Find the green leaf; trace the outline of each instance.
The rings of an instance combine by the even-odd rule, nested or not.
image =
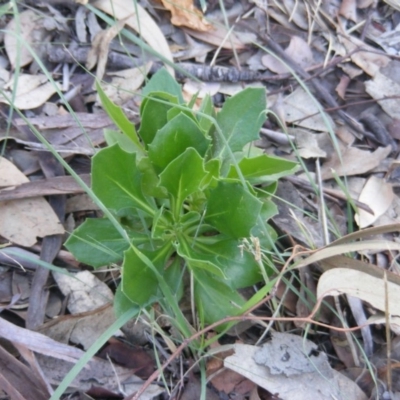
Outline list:
[[[272,248],[272,244],[276,242],[278,236],[275,230],[268,224],[264,222],[268,220],[264,216],[262,211],[261,218],[264,223],[261,226],[261,222],[262,221],[258,220],[256,225],[252,228],[251,235],[259,240],[261,249],[268,250]],[[269,216],[269,211],[268,214]]]
[[[251,158],[243,158],[238,164],[239,168],[243,175],[251,184],[255,185],[263,183],[267,183],[275,181],[280,178],[294,173],[298,167],[297,163],[280,158],[269,156],[264,154],[259,156]],[[228,174],[228,178],[238,179],[238,174],[236,168],[232,165]]]
[[[130,247],[124,254],[124,261],[122,267],[122,290],[129,300],[143,307],[158,300],[161,295],[157,278],[155,274],[151,269],[138,255],[138,251]],[[158,271],[163,272],[172,251],[172,246],[168,244],[163,247],[155,251],[141,251],[153,264]]]
[[[150,215],[154,215],[155,211],[142,192],[141,181],[142,176],[136,164],[136,154],[128,153],[120,148],[118,144],[101,150],[92,158],[92,189],[105,206],[117,212],[123,209],[137,208]]]
[[[198,190],[200,185],[206,174],[203,164],[203,159],[194,148],[187,148],[182,154],[170,162],[161,174],[160,177],[160,184],[167,189],[174,199],[175,203],[175,216],[178,217],[180,213],[183,202],[187,197]]]
[[[160,181],[159,176],[156,172],[153,165],[148,157],[144,157],[138,162],[138,167],[142,174],[142,186],[143,194],[153,197],[161,199],[168,198],[168,194],[167,190],[163,187],[159,185]]]
[[[139,134],[143,141],[147,146],[152,142],[158,131],[166,125],[168,121],[168,112],[174,105],[178,104],[178,99],[170,94],[161,92],[157,92],[155,93],[151,93],[151,96],[146,99],[144,99],[141,105],[141,117],[142,119]],[[158,101],[162,99],[162,102]]]
[[[231,237],[238,239],[250,236],[251,229],[255,225],[262,206],[262,202],[246,190],[241,183],[237,181],[222,180],[218,182],[217,187],[211,190],[209,195],[206,215],[205,220],[221,232]]]
[[[206,138],[195,122],[182,113],[181,113],[166,124],[163,128],[159,130],[153,141],[149,146],[148,154],[150,159],[157,170],[161,172],[168,164],[184,152],[188,148],[192,147],[199,153],[201,157],[204,157],[209,145],[210,140]]]
[[[170,211],[165,209],[164,207],[160,207],[153,219],[152,230],[152,238],[158,239],[159,238],[166,240],[171,236],[172,221],[172,217]]]
[[[193,253],[192,257],[196,256],[197,258],[210,260],[221,270],[226,278],[224,282],[232,288],[244,288],[256,284],[262,280],[262,276],[259,265],[256,261],[254,255],[245,250],[241,250],[241,242],[235,239],[224,239],[212,244],[204,244],[196,240],[191,249]]]
[[[171,290],[177,301],[181,299],[184,293],[183,276],[183,271],[181,265],[181,258],[175,256],[165,269],[164,275],[163,277],[164,279],[171,289]]]
[[[129,244],[124,240],[111,222],[107,218],[99,219],[87,218],[83,224],[78,227],[68,239],[65,244],[68,250],[72,252],[77,260],[94,267],[98,267],[121,261],[123,257],[123,252],[128,248]],[[128,233],[132,241],[135,245],[139,245],[148,241],[148,235],[139,232],[129,231]]]
[[[120,284],[117,288],[114,299],[114,311],[117,318],[124,314],[126,312],[135,308],[136,308],[137,312],[136,316],[141,311],[141,307],[134,303],[123,293],[122,289],[122,285]]]
[[[135,146],[138,151],[143,152],[143,147],[139,140],[134,124],[129,121],[129,120],[123,112],[121,108],[111,101],[107,96],[103,90],[99,82],[96,79],[96,88],[103,106],[109,116],[116,125],[132,142]]]
[[[202,269],[209,272],[215,276],[222,277],[220,278],[226,279],[226,277],[220,268],[213,262],[214,258],[206,256],[202,254],[197,254],[189,245],[188,241],[184,238],[180,236],[178,245],[176,245],[177,252],[181,257],[185,259],[191,270],[198,269]]]
[[[265,113],[266,105],[266,96],[265,89],[259,88],[247,88],[226,101],[222,109],[217,115],[217,122],[228,145],[233,153],[241,150],[245,144],[255,140],[259,139],[259,131],[266,119]],[[221,156],[225,159],[228,155],[226,147],[223,140],[219,137],[218,132],[215,132],[214,143],[214,158]]]
[[[147,96],[153,92],[164,92],[174,96],[179,100],[179,104],[184,102],[182,95],[182,91],[180,85],[176,81],[169,73],[165,68],[163,68],[156,72],[145,86],[142,91],[142,96]]]
[[[209,186],[213,181],[216,182],[216,181],[219,177],[221,166],[220,160],[216,159],[210,159],[205,165],[205,170],[207,171],[207,175],[203,180],[200,186],[201,186],[202,191],[203,190]]]
[[[191,119],[198,125],[198,122],[191,109],[184,110],[180,107],[173,107],[169,109],[167,113],[167,118],[169,122],[171,120],[181,113],[185,114],[187,117]]]
[[[228,316],[233,316],[239,314],[241,310],[241,308],[245,303],[244,299],[240,296],[236,290],[229,287],[225,282],[206,272],[200,269],[193,270],[194,278],[194,292],[197,310],[200,315],[204,317],[204,322],[211,323],[218,321]],[[224,330],[223,325],[217,328],[217,330]]]
[[[107,145],[110,147],[118,143],[120,147],[127,152],[132,153],[137,152],[137,146],[125,135],[117,131],[105,128],[104,131],[104,135]]]
[[[216,115],[213,103],[211,98],[208,94],[203,100],[200,108],[200,112],[211,117],[216,118]],[[198,114],[198,119],[200,127],[205,131],[203,132],[209,132],[212,126],[213,126],[213,122],[212,119],[206,117],[206,116]]]

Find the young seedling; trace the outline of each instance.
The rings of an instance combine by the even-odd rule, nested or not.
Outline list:
[[[264,260],[256,257],[243,246],[243,241],[256,237],[263,253],[270,248],[277,235],[266,221],[277,212],[270,198],[276,187],[277,179],[295,171],[296,163],[266,155],[259,149],[252,147],[251,143],[259,138],[259,131],[266,118],[266,94],[263,88],[248,88],[227,100],[220,112],[215,112],[210,98],[205,98],[198,112],[193,109],[194,101],[188,105],[184,103],[180,87],[166,70],[160,70],[145,86],[140,110],[141,124],[138,132],[121,110],[107,98],[98,84],[98,90],[104,107],[121,132],[107,130],[106,137],[109,146],[99,151],[92,159],[92,189],[102,203],[112,212],[119,224],[119,229],[108,218],[88,219],[72,233],[65,245],[78,260],[95,267],[122,262],[122,277],[115,301],[116,309],[123,312],[128,307],[144,308],[158,302],[173,312],[184,335],[191,332],[177,304],[184,293],[185,274],[190,275],[198,318],[202,324],[211,323],[230,315],[237,315],[243,312],[246,301],[237,290],[265,280],[271,272]],[[129,238],[129,243],[121,234],[121,226]]]

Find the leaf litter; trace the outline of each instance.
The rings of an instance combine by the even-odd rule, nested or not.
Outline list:
[[[276,321],[269,339],[260,348],[252,338],[264,336],[261,326],[253,326],[246,336],[248,344],[234,344],[235,355],[225,357],[225,367],[236,372],[225,379],[239,383],[232,386],[212,378],[215,388],[229,396],[238,391],[244,399],[254,392],[255,385],[283,398],[294,398],[290,391],[303,387],[301,394],[307,399],[326,389],[326,376],[339,386],[336,398],[381,398],[391,391],[395,397],[400,391],[395,382],[396,345],[399,333],[396,293],[398,289],[398,238],[399,226],[398,105],[398,6],[396,2],[359,2],[344,0],[315,6],[309,2],[224,1],[224,9],[210,1],[204,14],[193,1],[159,2],[157,7],[146,1],[132,7],[131,1],[96,1],[88,7],[71,2],[64,7],[47,0],[45,9],[20,5],[19,19],[1,16],[5,53],[1,58],[2,116],[8,116],[10,102],[25,115],[13,116],[12,125],[2,132],[0,140],[5,144],[0,164],[0,232],[2,244],[18,246],[19,256],[0,248],[4,284],[0,289],[3,309],[10,314],[0,319],[0,335],[16,345],[23,364],[9,352],[2,354],[21,374],[11,374],[11,368],[0,376],[0,386],[12,398],[27,398],[34,392],[37,398],[47,398],[73,365],[51,364],[52,357],[74,362],[84,353],[68,344],[79,344],[86,350],[106,328],[115,321],[109,305],[94,302],[95,297],[76,287],[80,274],[93,275],[64,252],[46,238],[53,236],[62,244],[64,231],[60,222],[67,212],[71,230],[88,216],[97,216],[99,209],[90,202],[61,209],[62,219],[54,211],[61,203],[48,202],[44,197],[68,196],[68,204],[83,191],[70,176],[58,175],[52,161],[42,161],[46,147],[31,134],[36,128],[88,183],[88,159],[104,141],[104,129],[116,129],[99,107],[92,78],[82,66],[91,61],[89,46],[96,52],[97,76],[109,84],[103,87],[110,99],[121,106],[135,124],[141,102],[140,89],[148,77],[163,64],[183,82],[187,96],[211,92],[215,107],[220,107],[228,96],[249,85],[259,84],[268,87],[268,107],[275,103],[273,114],[261,129],[285,136],[286,141],[264,138],[258,144],[269,154],[302,159],[308,183],[319,189],[312,192],[300,183],[282,182],[277,201],[279,214],[273,218],[282,236],[281,246],[289,251],[298,244],[322,251],[315,254],[307,288],[317,287],[316,298],[302,295],[288,280],[283,287],[292,294],[297,306],[284,308],[282,314],[290,319],[285,329],[296,328],[299,335],[278,332],[285,327]],[[302,325],[295,317],[305,318],[315,303],[332,295],[346,294],[361,299],[376,351],[367,364],[354,367],[342,353],[329,350],[335,339],[333,330],[311,329],[313,343],[301,336]],[[114,381],[116,373],[122,381],[138,374],[138,367],[113,365],[93,358],[90,374],[75,381],[70,390],[95,394],[85,381],[94,378],[103,389],[124,395],[135,393],[142,384],[127,388]],[[50,274],[40,278],[40,259],[69,269],[76,279],[63,277],[63,284]],[[117,273],[110,271],[102,273],[95,287],[107,289],[107,301],[112,300]],[[352,230],[371,227],[365,231],[382,242],[355,246]],[[343,236],[347,247],[335,242],[324,249],[322,216],[329,210],[333,212],[327,222],[330,240]],[[14,177],[19,159],[13,149],[31,152],[37,158]],[[200,398],[201,385],[195,373],[188,378],[186,397]],[[112,28],[102,29],[95,14],[96,9],[108,14],[118,21]],[[324,314],[324,322],[341,330],[345,327],[330,310]],[[154,384],[142,398],[157,398],[162,390]],[[56,308],[57,318],[50,320],[49,301],[65,304]],[[75,292],[87,309],[71,309]],[[286,359],[296,362],[294,374],[284,369]],[[291,68],[305,83],[307,90],[292,77]],[[44,335],[17,326],[24,324],[28,327],[36,326]],[[377,370],[381,384],[374,384],[373,367]],[[388,342],[385,327],[395,336],[393,343]],[[318,353],[324,363],[308,362]],[[155,366],[145,357],[144,366],[149,371]],[[338,360],[329,365],[324,352]],[[377,265],[384,265],[390,270],[387,277]],[[266,347],[271,352],[267,358],[259,356]],[[66,32],[75,28],[80,40]],[[33,308],[41,310],[42,317],[33,316]],[[43,74],[39,61],[48,68],[49,74]],[[261,48],[269,47],[280,60]],[[258,310],[263,316],[271,316],[267,309]],[[314,165],[317,158],[321,164],[320,173]],[[53,246],[54,257],[44,254]],[[347,311],[348,303],[342,297],[341,304]],[[160,333],[156,341],[169,340]],[[28,313],[23,311],[27,300],[30,304]],[[312,302],[301,312],[303,302]],[[141,37],[148,46],[139,47]],[[32,283],[32,292],[23,289]],[[304,358],[305,343],[310,346]],[[114,362],[124,364],[117,355]],[[97,31],[99,46],[93,37]],[[293,271],[290,279],[299,279]],[[33,382],[33,376],[45,377]]]

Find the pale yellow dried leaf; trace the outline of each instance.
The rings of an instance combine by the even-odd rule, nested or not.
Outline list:
[[[29,74],[17,74],[19,75],[14,75],[12,79],[3,87],[9,93],[13,92],[16,97],[29,93],[33,90],[47,81],[47,77],[42,74],[33,75]]]
[[[212,27],[211,24],[206,21],[201,11],[196,8],[192,0],[161,0],[161,1],[165,8],[171,12],[171,23],[176,26],[182,26],[190,28],[199,31],[207,31],[213,28]]]
[[[400,1],[398,0],[384,0],[386,3],[398,11],[400,11]]]
[[[120,32],[124,27],[127,18],[117,21],[117,23],[105,30],[99,32],[95,37],[88,55],[86,66],[88,69],[92,69],[95,65],[97,63],[96,77],[98,80],[102,80],[105,70],[108,58],[109,46],[111,42]]]
[[[122,20],[126,19],[126,25],[133,29],[141,35],[144,40],[150,47],[172,63],[173,63],[173,58],[167,41],[160,28],[144,8],[139,4],[129,0],[113,0],[113,3],[108,0],[98,0],[93,3],[93,6],[113,16],[118,20]],[[174,75],[174,69],[168,66],[166,67],[173,77]]]
[[[391,184],[382,179],[375,176],[371,176],[366,183],[359,197],[359,201],[369,206],[375,213],[371,214],[360,208],[355,216],[355,220],[361,229],[374,224],[374,222],[388,210],[394,199],[395,195]]]
[[[151,67],[152,63],[148,63],[146,66],[128,69],[110,73],[106,74],[112,77],[111,83],[103,84],[103,89],[106,94],[112,101],[118,105],[122,105],[132,98],[134,92],[138,90],[142,85]]]
[[[234,347],[235,354],[224,359],[224,367],[232,370],[240,374],[254,383],[272,393],[278,393],[281,398],[285,399],[308,400],[315,397],[315,393],[318,393],[318,400],[330,400],[334,398],[343,398],[355,400],[366,400],[367,398],[355,382],[352,381],[334,369],[331,369],[330,374],[329,384],[327,384],[327,378],[317,371],[315,372],[301,373],[287,377],[285,374],[272,374],[268,367],[258,364],[253,360],[260,347],[256,346],[241,344],[235,344]]]
[[[316,105],[308,93],[302,88],[298,87],[295,91],[285,98],[282,103],[284,108],[285,116],[285,121],[295,124],[295,125],[321,132],[328,132],[329,128]],[[335,126],[329,115],[325,115],[331,127]]]
[[[23,199],[11,201],[0,202],[0,235],[4,237],[8,240],[21,246],[30,247],[36,243],[38,237],[64,233],[64,229],[58,218],[52,208],[43,197],[37,197],[33,198]],[[24,174],[17,169],[11,162],[0,156],[0,187],[11,185],[18,185],[28,181]]]
[[[391,59],[383,54],[377,52],[376,49],[368,45],[364,42],[359,39],[352,36],[345,36],[341,34],[337,36],[341,44],[343,44],[348,54],[351,53],[350,58],[354,64],[364,70],[364,72],[371,76],[373,76],[378,73],[381,68],[386,66],[391,60]],[[362,52],[357,50],[362,49]]]
[[[400,286],[390,281],[387,282],[387,291],[386,291],[384,279],[373,276],[365,272],[344,268],[334,268],[323,273],[318,282],[317,293],[318,299],[328,296],[347,294],[361,299],[367,302],[377,309],[393,315],[400,315]],[[386,310],[385,302],[387,297],[389,310]]]
[[[400,119],[400,105],[399,101],[398,96],[400,92],[400,84],[399,84],[378,71],[372,79],[365,82],[365,87],[368,94],[372,97],[377,100],[379,104],[388,115],[396,119]]]
[[[350,176],[359,174],[363,174],[370,171],[379,165],[381,161],[385,159],[392,151],[392,146],[383,147],[379,147],[373,152],[363,150],[353,147],[347,147],[341,144],[339,146],[339,150],[341,154],[341,159],[335,151],[328,161],[324,163],[321,169],[323,180],[334,178],[335,174],[339,176]]]
[[[36,108],[44,104],[52,95],[56,93],[59,87],[58,83],[47,82],[33,88],[32,87],[30,91],[26,91],[27,88],[23,88],[19,84],[17,86],[22,88],[20,91],[17,90],[17,94],[14,98],[12,92],[5,92],[7,96],[11,101],[15,107],[21,110],[27,110]],[[9,104],[8,100],[4,97],[0,96],[0,103],[4,103]],[[32,82],[38,83],[39,81],[33,78],[36,76],[32,76]]]
[[[382,240],[367,240],[359,242],[354,242],[350,243],[344,242],[340,244],[339,240],[334,242],[334,243],[315,252],[310,256],[300,261],[295,263],[294,268],[301,268],[316,262],[329,259],[336,256],[353,252],[360,252],[366,250],[384,250],[388,251],[392,250],[396,251],[400,251],[400,244],[398,243]],[[350,235],[348,235],[341,240],[349,240]],[[377,234],[381,231],[376,229]],[[400,227],[398,224],[397,231]],[[360,231],[362,235],[364,231]],[[385,228],[384,226],[379,228]],[[370,235],[373,234],[371,231]]]
[[[14,68],[18,62],[21,67],[25,66],[32,62],[33,58],[32,54],[24,44],[32,45],[34,38],[33,32],[41,25],[39,21],[43,18],[32,10],[25,10],[19,14],[19,26],[17,26],[17,20],[14,18],[8,23],[5,29],[4,43],[7,54],[12,67]]]

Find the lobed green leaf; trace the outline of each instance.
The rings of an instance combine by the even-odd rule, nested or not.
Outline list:
[[[139,209],[150,215],[155,215],[155,210],[149,200],[143,195],[141,183],[142,176],[136,164],[136,154],[123,151],[118,144],[101,150],[92,158],[92,189],[105,206],[117,212],[124,209],[130,209],[134,208]]]
[[[256,223],[257,219],[262,207],[262,202],[244,188],[241,182],[230,180],[220,180],[215,188],[210,190],[210,194],[208,200],[205,221],[209,223],[221,232],[233,238],[239,239],[249,237],[251,229]]]
[[[219,136],[218,132],[214,131],[213,150],[213,155],[215,159],[221,157],[224,159],[230,157],[227,147],[228,145],[232,152],[241,151],[246,143],[259,139],[259,131],[266,119],[265,111],[266,109],[266,96],[265,89],[259,88],[247,88],[226,101],[222,109],[217,115],[217,122],[225,139],[225,141]]]
[[[200,185],[207,173],[204,168],[203,163],[203,159],[194,148],[190,147],[185,150],[182,154],[169,163],[169,164],[160,175],[160,185],[166,188],[174,200],[175,215],[179,217],[184,200],[193,193],[199,190]]]
[[[182,113],[180,114],[167,123],[163,128],[159,130],[153,141],[149,146],[148,153],[150,159],[156,169],[160,172],[166,168],[168,164],[184,152],[186,149],[191,147],[197,151],[202,158],[204,156],[210,144],[210,139],[206,138],[201,130],[194,121]]]
[[[77,260],[94,267],[98,267],[121,261],[123,257],[123,252],[130,246],[117,230],[113,224],[107,219],[99,219],[89,218],[75,230],[68,239],[65,244],[68,250],[72,252]],[[147,242],[149,237],[145,234],[132,230],[127,230],[132,244],[138,246]]]

